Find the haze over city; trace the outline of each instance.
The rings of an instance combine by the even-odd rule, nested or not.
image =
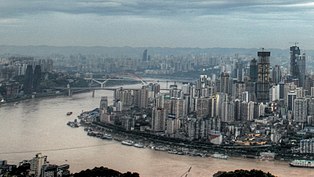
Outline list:
[[[313,31],[314,5],[312,1],[281,0],[269,1],[249,1],[245,0],[237,1],[228,0],[214,1],[181,1],[177,0],[165,1],[154,0],[150,1],[138,0],[127,1],[115,0],[108,1],[90,0],[71,0],[67,1],[59,0],[54,1],[44,0],[39,1],[35,0],[23,1],[12,0],[8,1],[1,1],[0,10],[0,45],[40,45],[63,46],[110,46],[155,47],[198,47],[202,48],[219,47],[242,48],[278,48],[285,49],[296,41],[300,41],[302,49],[310,49],[314,45],[312,33]]]
[[[106,0],[0,0],[0,177],[84,177],[107,176],[144,177],[200,176],[227,177],[284,177],[291,176],[314,177],[314,42],[313,38],[314,2],[292,0],[256,1],[240,0]]]

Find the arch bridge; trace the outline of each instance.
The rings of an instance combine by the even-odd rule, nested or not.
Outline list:
[[[90,84],[95,83],[99,84],[101,88],[104,88],[106,83],[109,81],[126,80],[131,81],[129,80],[133,80],[138,81],[142,83],[142,85],[147,85],[147,81],[145,80],[141,77],[133,73],[121,73],[119,74],[113,74],[105,76],[104,76],[101,78],[92,78],[94,77],[85,78],[83,79],[90,81]]]

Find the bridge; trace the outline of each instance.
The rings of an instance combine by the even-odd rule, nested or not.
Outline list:
[[[100,85],[100,88],[105,88],[105,84],[109,81],[121,81],[126,80],[124,81],[129,81],[134,80],[132,81],[137,81],[141,82],[142,85],[147,85],[148,83],[169,82],[193,82],[190,80],[180,80],[175,81],[170,79],[146,79],[139,76],[133,73],[122,73],[120,74],[115,74],[108,76],[104,76],[101,78],[96,78],[90,77],[84,78],[85,80],[90,81],[90,85],[93,85],[91,84],[95,83]]]

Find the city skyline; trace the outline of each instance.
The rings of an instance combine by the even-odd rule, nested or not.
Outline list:
[[[147,47],[192,47],[209,48],[213,47],[242,48],[260,48],[264,46],[268,48],[286,48],[296,41],[300,42],[301,48],[306,50],[311,48],[314,44],[311,34],[314,28],[312,23],[314,10],[314,3],[310,1],[286,1],[278,0],[270,2],[260,1],[233,1],[229,0],[219,1],[203,1],[183,2],[175,0],[169,1],[145,1],[141,0],[125,1],[116,0],[106,1],[87,1],[83,0],[75,1],[38,1],[32,0],[26,2],[15,0],[1,2],[0,11],[0,45],[39,45],[62,46],[124,46]]]

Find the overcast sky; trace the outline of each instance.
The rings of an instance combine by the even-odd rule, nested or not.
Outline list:
[[[195,47],[208,48],[212,47],[267,48],[287,48],[296,41],[300,42],[300,47],[304,49],[314,49],[314,2],[297,0],[200,0],[123,0],[5,0],[0,0],[0,45],[42,45],[65,46],[122,46],[145,47]]]

